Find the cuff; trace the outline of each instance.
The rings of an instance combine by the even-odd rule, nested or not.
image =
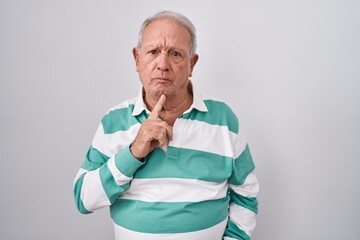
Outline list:
[[[132,177],[138,168],[144,164],[146,162],[140,161],[134,157],[130,151],[130,146],[128,146],[123,149],[123,150],[116,153],[115,158],[115,164],[118,169],[125,175],[128,177]]]

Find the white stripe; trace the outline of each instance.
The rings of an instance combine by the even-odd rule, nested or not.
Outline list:
[[[132,178],[127,177],[126,175],[122,174],[120,170],[116,167],[115,163],[115,159],[113,156],[107,163],[108,168],[115,180],[118,185],[122,185],[128,183]]]
[[[103,129],[103,125],[100,123],[97,129],[94,137],[92,143],[92,147],[96,148],[97,150],[106,155],[110,158],[109,151],[106,150],[106,143],[104,140],[104,138],[105,134]]]
[[[194,149],[208,152],[230,157],[234,157],[235,154],[233,146],[236,143],[237,135],[229,130],[227,126],[212,125],[207,123],[196,120],[181,119],[177,119],[173,128],[173,132],[174,138],[169,144],[171,146],[182,148]]]
[[[237,240],[234,238],[228,237],[224,237],[223,240]]]
[[[247,144],[247,140],[241,128],[239,126],[239,130],[236,139],[234,143],[234,159],[238,158],[245,149]]]
[[[150,202],[197,202],[224,198],[227,193],[227,181],[219,183],[210,182],[193,179],[164,178],[163,178],[155,178],[151,179],[133,179],[127,193],[119,198],[145,201]]]
[[[104,190],[102,186],[102,185],[99,173],[99,168],[97,169],[89,172],[85,175],[81,191],[81,199],[83,203],[85,208],[89,211],[93,211],[101,207],[102,207],[106,206],[111,204],[110,203]]]
[[[130,106],[128,105],[134,104],[136,103],[137,97],[131,99],[129,99],[122,102],[121,103],[110,108],[109,111],[105,114],[106,116],[109,112],[120,109],[127,108]]]
[[[246,139],[242,133],[236,134],[230,131],[227,126],[212,125],[202,121],[183,119],[177,119],[173,128],[173,141],[168,142],[170,146],[193,149],[204,151],[234,158],[237,158],[244,150],[246,146]],[[110,134],[105,134],[103,130],[103,126],[100,124],[93,139],[92,146],[109,157],[111,157],[116,153],[131,143],[135,138],[142,124],[138,123],[133,125],[127,131],[120,131]]]
[[[242,230],[249,236],[251,237],[252,232],[254,229],[256,225],[256,214],[250,210],[241,206],[234,204],[236,203],[231,203],[229,212],[230,220],[233,222]]]
[[[234,190],[237,193],[245,197],[249,197],[252,198],[257,197],[257,195],[259,191],[259,187],[258,180],[256,176],[254,171],[253,171],[246,177],[245,182],[241,185],[234,185],[230,184],[230,188]]]
[[[103,128],[104,127],[100,124],[98,128],[92,143],[92,146],[101,152],[109,157],[113,156],[119,151],[130,144],[135,138],[138,132],[141,125],[142,124],[138,123],[136,124],[131,126],[128,130],[124,131],[119,131],[112,134],[105,134]]]
[[[171,234],[153,234],[137,232],[129,230],[118,225],[114,224],[115,236],[115,240],[124,240],[122,239],[131,240],[177,240],[181,239],[192,240],[218,240],[222,239],[225,229],[227,222],[226,218],[224,221],[212,227],[203,230],[191,232]]]
[[[77,181],[83,174],[88,172],[89,171],[82,168],[80,168],[77,174],[74,179],[73,185],[75,186],[75,185]]]

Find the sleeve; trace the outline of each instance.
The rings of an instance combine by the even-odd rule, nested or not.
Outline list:
[[[114,154],[110,154],[111,152],[110,145],[106,143],[106,138],[101,123],[86,156],[85,161],[74,179],[73,190],[76,206],[80,212],[86,214],[91,213],[96,209],[111,205],[117,198],[127,190],[134,174],[139,167],[145,163],[135,158],[130,151],[129,146],[125,146]]]
[[[229,212],[229,217],[226,229],[224,235],[224,240],[237,239],[251,239],[251,235],[256,225],[256,215],[258,211],[258,206],[257,195],[259,191],[259,187],[258,180],[255,174],[255,166],[250,151],[249,147],[242,133],[238,133],[237,136],[234,147],[235,151],[235,156],[233,159],[233,168],[231,177],[229,179],[229,193],[230,197]]]

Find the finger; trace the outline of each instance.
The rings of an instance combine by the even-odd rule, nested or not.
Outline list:
[[[153,120],[157,120],[159,113],[163,108],[164,105],[166,100],[166,97],[163,93],[154,107],[151,113],[150,114],[149,119]]]
[[[170,126],[165,122],[164,121],[163,126],[164,131],[163,133],[166,139],[166,140],[171,141],[173,140],[173,128]]]
[[[171,142],[173,139],[173,128],[170,126],[166,124],[166,128],[165,126],[166,130],[167,139],[168,138]]]
[[[161,128],[158,131],[162,133],[166,138],[167,139],[171,141],[172,139],[173,141],[173,130],[172,126],[168,125],[165,121],[159,120],[159,122],[157,122],[157,125]]]
[[[166,130],[164,129],[161,130],[151,131],[148,137],[148,142],[155,147],[162,147],[167,141],[167,139]]]

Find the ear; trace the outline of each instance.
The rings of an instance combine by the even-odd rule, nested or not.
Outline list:
[[[189,77],[193,76],[192,75],[193,70],[199,58],[200,57],[196,54],[194,54],[190,59],[190,64],[191,64],[190,68],[190,72]]]
[[[133,48],[132,53],[133,51],[133,55],[135,62],[136,66],[136,70],[138,73],[139,69],[139,53],[137,48],[135,48],[137,47]]]

